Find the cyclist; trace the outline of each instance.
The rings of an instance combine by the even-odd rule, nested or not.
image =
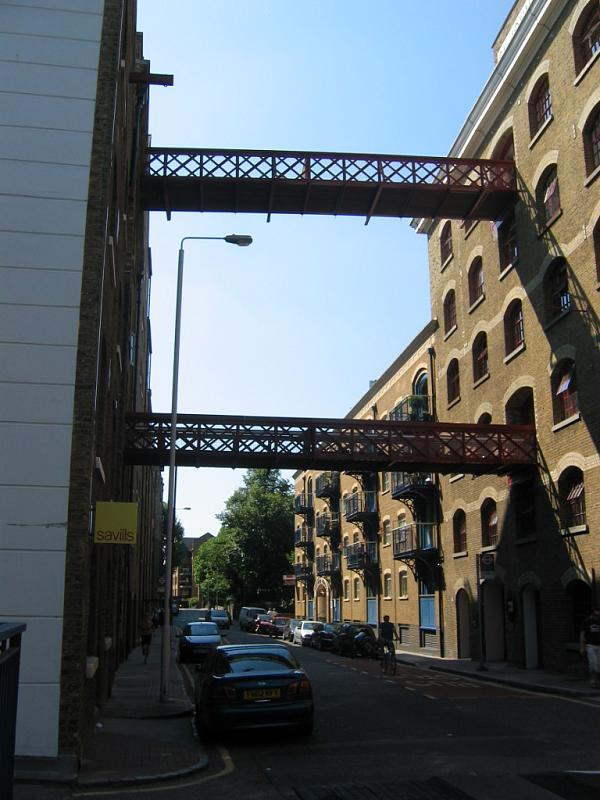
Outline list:
[[[384,615],[383,621],[379,627],[379,637],[382,650],[382,665],[384,672],[388,672],[388,659],[389,659],[392,672],[395,673],[396,667],[394,640],[396,636],[394,625],[390,621],[389,615]]]

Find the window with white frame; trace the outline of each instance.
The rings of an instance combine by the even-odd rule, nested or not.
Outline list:
[[[384,587],[384,598],[392,598],[392,577],[390,573],[385,573],[384,576],[383,589]]]
[[[356,601],[360,600],[360,581],[358,577],[355,577],[353,581],[353,599]]]
[[[389,545],[391,542],[391,524],[389,519],[383,520],[383,545]]]
[[[399,580],[398,584],[399,592],[399,597],[404,599],[408,597],[408,574],[406,570],[400,570],[399,573]]]

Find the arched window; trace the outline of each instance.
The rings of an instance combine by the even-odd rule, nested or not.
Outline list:
[[[569,311],[571,306],[571,296],[569,288],[569,282],[567,264],[565,258],[557,258],[549,267],[544,278],[544,294],[546,321],[549,323],[557,317]]]
[[[428,376],[426,371],[421,371],[416,378],[413,385],[413,394],[415,395],[427,397],[428,395]]]
[[[487,336],[485,332],[481,332],[477,336],[474,341],[472,353],[473,361],[473,379],[475,382],[488,375],[489,371],[488,357]]]
[[[452,359],[448,367],[447,374],[447,392],[448,404],[456,400],[460,397],[460,388],[459,365],[457,359]]]
[[[535,425],[535,412],[533,392],[532,388],[528,386],[524,386],[517,390],[509,399],[506,404],[505,411],[505,416],[507,424],[516,424]]]
[[[310,510],[313,506],[313,484],[312,477],[309,477],[307,484],[307,505]]]
[[[487,425],[492,423],[492,417],[490,413],[486,412],[485,412],[480,415],[480,416],[477,421],[478,426],[479,425]]]
[[[483,265],[481,257],[475,258],[470,267],[468,276],[469,296],[470,305],[472,305],[484,295],[484,282]]]
[[[554,414],[554,422],[558,423],[575,415],[579,411],[575,364],[571,359],[565,359],[558,364],[554,371],[551,382],[553,398]]]
[[[557,170],[554,164],[545,173],[538,187],[537,200],[540,227],[544,228],[557,218],[561,210]]]
[[[481,508],[482,547],[492,546],[496,545],[498,540],[498,519],[496,503],[493,499],[488,499],[483,504]]]
[[[584,152],[586,167],[586,174],[589,175],[600,166],[600,103],[594,109],[586,122],[583,130]]]
[[[504,317],[505,354],[508,355],[524,344],[524,333],[523,312],[521,300],[515,300],[509,306]]]
[[[383,587],[384,591],[384,597],[388,598],[392,598],[392,577],[390,573],[386,573],[384,576],[384,583]]]
[[[574,55],[576,72],[579,73],[588,62],[600,49],[600,7],[597,0],[593,0],[581,16],[574,31],[573,40]]]
[[[349,579],[344,579],[343,590],[343,597],[345,601],[349,600]]]
[[[453,254],[452,233],[451,222],[447,220],[442,230],[440,238],[440,250],[441,264],[443,265],[450,259]]]
[[[359,578],[355,577],[353,581],[353,599],[355,600],[359,600],[360,598],[360,582]]]
[[[399,593],[399,597],[404,599],[408,597],[408,574],[406,570],[400,570],[399,573],[398,589]]]
[[[561,513],[561,521],[564,527],[569,528],[586,525],[585,491],[583,474],[580,469],[572,467],[566,470],[559,478],[558,484]]]
[[[517,229],[514,209],[511,210],[504,219],[496,223],[498,239],[500,270],[502,272],[512,266],[515,266],[518,262],[519,253],[517,235]]]
[[[542,127],[552,116],[552,106],[548,75],[544,74],[539,80],[530,97],[529,104],[530,133],[531,137],[538,133]]]
[[[454,553],[461,553],[466,552],[467,548],[466,516],[464,510],[460,509],[455,512],[453,519],[453,537]]]
[[[457,325],[456,307],[456,297],[454,289],[450,289],[446,295],[443,305],[444,325],[444,332],[447,336]]]
[[[389,545],[391,542],[391,523],[389,519],[383,521],[383,532],[382,541],[383,545]]]

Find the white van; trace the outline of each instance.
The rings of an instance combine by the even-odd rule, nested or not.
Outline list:
[[[254,620],[258,614],[267,614],[267,610],[265,608],[257,607],[241,607],[239,615],[239,626],[241,631],[254,631]]]

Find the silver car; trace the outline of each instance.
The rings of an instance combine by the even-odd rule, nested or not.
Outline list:
[[[303,646],[310,645],[310,640],[315,629],[321,625],[320,622],[313,620],[303,620],[295,630],[293,636],[292,642]]]
[[[185,625],[179,638],[179,662],[194,661],[199,662],[203,661],[207,654],[213,650],[222,643],[222,637],[216,622],[192,622]]]
[[[220,629],[229,629],[230,625],[230,620],[228,612],[224,610],[216,609],[210,609],[210,621],[215,622]]]

